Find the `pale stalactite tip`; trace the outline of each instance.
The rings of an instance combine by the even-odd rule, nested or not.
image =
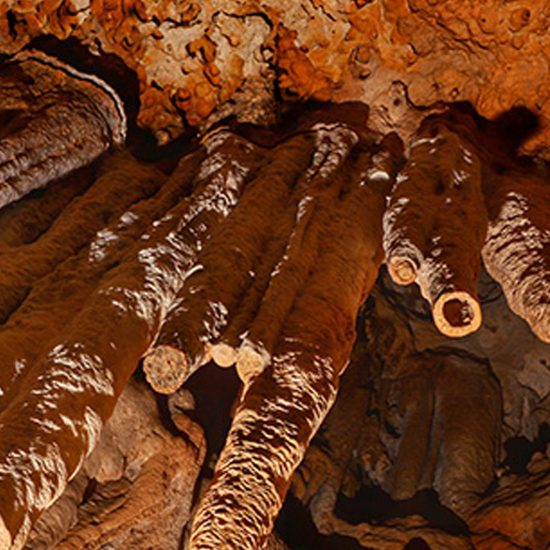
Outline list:
[[[254,377],[260,374],[269,363],[271,358],[269,353],[265,349],[249,344],[244,343],[237,352],[236,369],[239,377],[243,383],[247,383]]]
[[[221,342],[211,346],[209,350],[212,358],[217,365],[221,367],[226,368],[230,367],[234,365],[237,359],[237,351],[233,347],[226,343]]]
[[[403,285],[409,285],[416,281],[416,269],[412,261],[406,258],[398,257],[394,257],[389,260],[388,265],[388,270],[392,279],[396,284]]]
[[[177,349],[170,346],[159,346],[143,359],[143,368],[147,381],[155,391],[165,394],[171,394],[178,390],[188,377],[190,369],[189,363],[184,353]]]
[[[449,337],[462,337],[477,331],[481,325],[482,319],[482,315],[479,302],[468,293],[463,291],[453,291],[442,294],[435,302],[433,306],[433,316],[435,324],[439,331]]]

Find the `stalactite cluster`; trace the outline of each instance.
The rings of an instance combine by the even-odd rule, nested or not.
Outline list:
[[[71,548],[82,536],[97,548],[112,536],[133,545],[129,529],[148,530],[156,506],[170,508],[162,518],[167,531],[172,517],[189,524],[188,547],[193,550],[224,548],[254,549],[279,543],[269,538],[297,468],[306,457],[292,486],[322,533],[340,533],[367,545],[382,541],[396,548],[416,535],[453,548],[469,548],[465,535],[445,533],[415,517],[384,526],[352,525],[335,513],[340,488],[352,495],[358,488],[347,468],[359,456],[364,475],[395,500],[408,500],[421,490],[435,489],[441,504],[472,525],[484,526],[483,499],[499,463],[503,411],[511,415],[487,355],[460,348],[458,337],[474,338],[482,325],[481,260],[501,287],[511,309],[526,321],[540,340],[550,342],[548,306],[550,233],[547,220],[548,190],[543,170],[508,158],[504,163],[488,143],[490,131],[472,115],[452,109],[425,118],[405,147],[397,134],[380,134],[369,127],[369,108],[359,103],[320,106],[277,130],[261,131],[237,125],[219,126],[182,152],[175,169],[140,161],[122,147],[127,124],[120,101],[110,87],[42,54],[31,52],[15,58],[0,69],[0,91],[7,99],[0,139],[0,188],[5,190],[0,217],[0,362],[0,548],[18,549],[29,543]],[[242,384],[225,444],[193,516],[189,520],[190,495],[183,496],[185,462],[175,455],[203,444],[197,431],[181,413],[182,385],[209,363],[234,368]],[[127,468],[93,449],[112,449],[105,440],[133,416],[123,405],[141,391],[152,412],[151,393],[130,379],[141,363],[147,383],[159,394],[167,394],[173,431],[194,433],[187,446],[165,429],[146,457],[130,444],[116,448]],[[444,343],[420,345],[432,323],[414,329],[410,311],[427,306]],[[310,443],[336,400],[341,377],[352,362],[323,436],[334,455],[327,457]],[[179,508],[157,488],[150,511],[137,504],[143,493],[165,478],[161,488],[186,502]],[[81,515],[77,508],[92,478],[102,486]],[[128,508],[113,514],[106,502],[127,497]],[[59,522],[58,534],[48,540],[46,521]],[[93,526],[94,501],[106,530]],[[204,458],[204,447],[194,452],[194,472]],[[426,304],[406,287],[415,281]],[[390,301],[393,291],[405,311]]]
[[[500,174],[490,163],[492,153],[497,158],[503,156],[483,147],[483,138],[469,114],[429,116],[410,140],[407,165],[400,173],[384,218],[384,244],[389,272],[394,282],[404,285],[417,282],[424,297],[431,303],[435,325],[444,335],[455,337],[464,336],[478,329],[482,321],[477,289],[482,255],[487,269],[502,286],[511,308],[528,322],[535,333],[544,341],[549,342],[549,288],[550,234],[545,219],[550,203],[550,197],[544,176],[533,167],[520,167],[506,159]]]

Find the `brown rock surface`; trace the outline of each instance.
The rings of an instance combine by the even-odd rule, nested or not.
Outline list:
[[[438,102],[469,101],[482,116],[491,119],[514,107],[524,106],[540,117],[542,129],[523,148],[548,157],[550,140],[549,49],[550,9],[546,0],[504,2],[493,0],[482,3],[471,1],[392,0],[254,1],[245,0],[229,3],[224,0],[174,2],[134,0],[28,0],[24,2],[8,0],[0,6],[0,53],[14,54],[36,37],[49,34],[62,41],[72,36],[95,53],[113,53],[138,75],[140,86],[140,124],[153,130],[162,143],[181,133],[184,124],[178,113],[184,113],[188,122],[193,125],[235,114],[242,120],[261,122],[274,116],[275,88],[291,99],[360,100],[370,104],[382,129],[395,128],[405,134],[421,108],[436,106]]]
[[[178,541],[190,515],[194,486],[204,459],[205,443],[202,430],[180,412],[172,420],[186,439],[170,433],[163,424],[153,393],[142,383],[131,381],[126,387],[111,417],[103,430],[96,448],[83,464],[78,474],[55,505],[47,511],[36,525],[25,547],[29,550],[35,550],[55,547],[60,549],[101,548],[115,540],[118,548],[155,548],[161,540],[164,549],[178,548]]]
[[[483,69],[487,50],[506,49],[500,18],[467,4],[460,13],[481,22],[464,38],[441,4],[382,2],[237,5],[210,14],[213,5],[116,2],[29,2],[4,3],[10,52],[49,29],[57,38],[76,37],[96,51],[114,52],[139,74],[142,101],[139,122],[152,128],[161,142],[177,135],[184,126],[176,108],[201,127],[235,112],[243,120],[265,121],[280,113],[281,99],[368,99],[372,105],[326,103],[270,130],[229,122],[187,145],[152,148],[130,122],[130,148],[155,162],[139,161],[127,151],[110,152],[84,168],[117,139],[108,108],[83,134],[81,124],[58,124],[56,100],[52,116],[26,102],[31,121],[49,120],[59,130],[50,143],[42,135],[20,134],[25,151],[46,152],[66,170],[41,171],[36,186],[65,173],[44,189],[22,188],[21,200],[0,210],[0,548],[190,548],[194,550],[292,546],[292,523],[278,527],[284,542],[271,533],[281,506],[310,512],[317,542],[397,549],[421,539],[432,548],[512,545],[537,549],[548,544],[546,428],[550,423],[548,320],[548,225],[545,208],[548,167],[539,159],[516,159],[515,149],[526,131],[510,137],[501,118],[489,122],[468,106],[443,106],[445,89],[427,87],[424,70],[455,67],[448,53],[474,41],[468,52]],[[441,330],[439,299],[464,291],[483,315],[475,316],[477,332],[453,341],[433,328],[432,315]],[[405,259],[431,310],[414,287],[395,287],[381,268],[385,240],[387,265],[398,283],[392,259]],[[0,154],[11,155],[12,109],[6,104]],[[52,84],[28,74],[14,81],[24,92]],[[81,103],[101,111],[102,102],[84,85]],[[142,357],[146,380],[163,396],[154,396],[135,371]],[[513,32],[518,33],[532,15],[522,12],[513,19]],[[94,149],[96,122],[111,136]],[[474,102],[480,112],[496,117],[478,93]],[[236,365],[236,372],[217,370],[210,357],[223,366]],[[433,15],[439,16],[437,30],[429,31]],[[72,166],[72,146],[82,154]],[[490,275],[480,270],[480,250]],[[414,254],[400,255],[412,242]],[[512,521],[520,515],[524,530]]]

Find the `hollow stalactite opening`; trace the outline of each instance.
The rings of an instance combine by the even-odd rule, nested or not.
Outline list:
[[[481,309],[479,303],[466,292],[450,292],[436,301],[433,308],[434,316],[434,320],[439,330],[448,336],[461,337],[476,331],[481,326]]]

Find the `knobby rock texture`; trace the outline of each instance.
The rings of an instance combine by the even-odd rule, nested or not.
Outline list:
[[[215,5],[60,1],[3,3],[0,51],[9,55],[0,67],[0,252],[3,267],[0,284],[0,548],[314,548],[403,548],[420,544],[433,548],[545,548],[549,545],[550,305],[549,169],[546,163],[545,73],[533,62],[527,78],[507,69],[530,52],[545,60],[547,8],[467,5],[382,2]],[[52,41],[69,49],[76,39],[101,66],[112,53],[138,76],[139,112],[119,98],[120,82],[82,65],[81,51],[54,57],[36,48]],[[196,138],[145,154],[134,139],[136,121],[165,145],[191,124],[203,130]],[[323,101],[322,106],[291,108],[304,98]],[[532,135],[533,113],[539,115],[539,130]]]
[[[440,102],[469,101],[482,116],[492,119],[514,107],[527,107],[539,117],[543,129],[523,145],[525,151],[550,156],[550,75],[547,67],[550,61],[550,7],[546,0],[488,1],[370,0],[232,1],[219,0],[174,2],[161,0],[5,0],[0,7],[0,53],[15,54],[39,36],[48,35],[63,40],[73,37],[96,54],[114,54],[138,75],[140,101],[139,124],[152,129],[162,143],[183,132],[182,113],[191,125],[208,123],[232,114],[244,121],[264,122],[275,117],[274,104],[279,94],[294,100],[314,99],[322,101],[362,100],[373,108],[372,124],[384,129],[399,127],[401,131],[414,130],[417,109],[436,108]]]

